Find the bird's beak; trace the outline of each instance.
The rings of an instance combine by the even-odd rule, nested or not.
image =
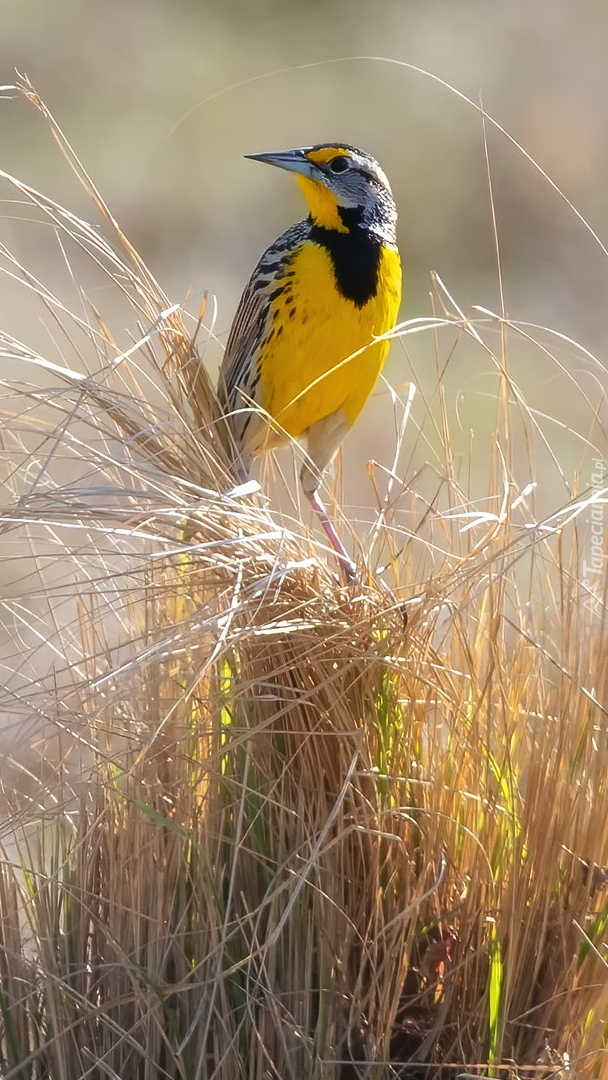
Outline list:
[[[246,158],[262,162],[312,178],[316,172],[316,167],[308,159],[306,155],[311,148],[305,147],[283,151],[258,153],[245,155]]]

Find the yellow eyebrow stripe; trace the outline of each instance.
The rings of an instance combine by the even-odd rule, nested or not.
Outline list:
[[[324,147],[310,152],[306,156],[310,161],[316,164],[326,164],[338,156],[346,156],[350,153],[346,148],[338,146]]]

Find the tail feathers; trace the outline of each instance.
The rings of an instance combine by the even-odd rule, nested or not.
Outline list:
[[[224,442],[227,450],[230,463],[230,471],[236,484],[241,484],[249,480],[253,459],[253,455],[244,451],[240,444],[239,433],[234,422],[234,414],[228,412],[223,415],[225,436]]]
[[[224,434],[223,439],[230,461],[230,470],[236,484],[244,483],[249,479],[253,458],[253,454],[244,452],[242,448],[243,408],[236,406],[227,388],[221,373],[217,388],[217,395],[222,414]]]
[[[236,454],[231,464],[231,470],[238,485],[239,484],[245,483],[249,480],[253,458],[252,454],[243,454],[242,452]]]

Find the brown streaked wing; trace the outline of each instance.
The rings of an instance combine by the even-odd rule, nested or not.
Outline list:
[[[233,321],[220,371],[219,390],[221,400],[228,410],[242,408],[245,402],[238,399],[238,391],[243,390],[245,394],[250,396],[250,387],[256,363],[256,356],[263,336],[268,310],[267,299],[263,291],[253,289],[251,280],[241,298]]]
[[[264,339],[270,306],[269,296],[275,289],[289,261],[309,234],[310,226],[309,221],[301,221],[286,230],[264,253],[256,266],[239,302],[231,328],[220,372],[218,391],[223,405],[227,411],[241,409],[246,403],[239,399],[238,391],[242,390],[246,396],[253,397],[254,385],[259,350]]]

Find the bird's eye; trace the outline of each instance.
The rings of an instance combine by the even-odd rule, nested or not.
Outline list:
[[[336,157],[329,162],[329,167],[333,173],[340,173],[346,171],[349,167],[349,160],[343,155],[341,155]]]

